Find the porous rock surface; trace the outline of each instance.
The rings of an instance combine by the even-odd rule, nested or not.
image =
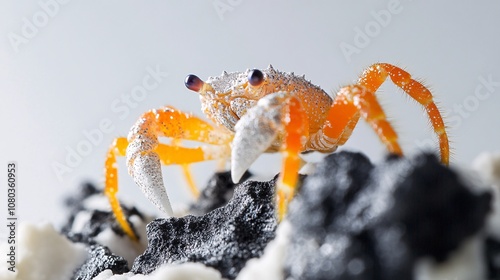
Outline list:
[[[90,245],[87,249],[89,253],[89,257],[85,262],[74,274],[72,279],[77,280],[91,280],[102,272],[108,269],[112,271],[114,275],[115,274],[120,274],[125,273],[129,271],[127,261],[122,257],[112,254],[110,250],[106,247],[98,244]]]
[[[289,279],[414,279],[413,271],[416,260],[420,258],[430,258],[438,263],[443,262],[464,240],[478,232],[484,225],[491,203],[491,196],[489,192],[474,192],[462,182],[455,172],[439,163],[434,155],[422,154],[412,158],[389,157],[384,163],[374,166],[365,156],[355,153],[339,152],[326,157],[324,163],[318,166],[316,173],[306,178],[299,194],[291,204],[288,218],[293,228],[285,263],[285,276]]]
[[[148,246],[145,252],[135,260],[131,271],[135,273],[148,274],[152,272],[163,264],[174,263],[198,262],[218,270],[224,278],[234,279],[249,259],[259,257],[268,243],[274,238],[277,225],[274,208],[274,179],[270,182],[258,182],[248,181],[237,186],[232,199],[224,206],[216,209],[202,216],[194,216],[190,215],[179,218],[156,219],[147,226]]]
[[[233,183],[230,170],[225,172],[219,172],[214,174],[209,180],[205,188],[201,192],[195,203],[190,205],[190,213],[194,215],[202,215],[207,213],[215,209],[225,205],[233,196],[234,190],[237,184]],[[242,177],[240,181],[243,182],[253,175],[250,172],[246,171]]]

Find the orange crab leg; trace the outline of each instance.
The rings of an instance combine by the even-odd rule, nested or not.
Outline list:
[[[122,137],[123,138],[116,138],[113,142],[111,146],[108,151],[107,156],[105,163],[105,187],[104,192],[107,197],[110,204],[113,212],[118,223],[126,234],[134,240],[139,240],[129,224],[116,196],[118,189],[118,176],[116,159],[116,155],[121,156],[125,156],[126,149],[128,145],[127,139]]]
[[[398,143],[397,134],[387,120],[385,115],[373,92],[359,85],[343,87],[337,95],[327,116],[327,120],[336,125],[326,126],[323,127],[323,134],[337,144],[344,142],[349,136],[354,126],[359,118],[359,113],[369,123],[390,152],[397,154],[402,154],[402,150]]]
[[[188,184],[189,190],[190,190],[192,195],[197,199],[199,195],[199,191],[195,183],[191,172],[189,166],[189,164],[185,163],[180,165],[182,166],[181,167],[185,178]],[[199,158],[201,153],[201,157],[204,157],[203,152],[200,147],[199,149],[195,149],[191,152],[199,153],[196,155],[192,155],[194,154],[185,155],[189,158],[192,159],[196,158],[197,155]],[[181,143],[182,142],[178,139],[173,139],[171,144],[174,144],[177,148]],[[166,155],[171,154],[170,151],[158,151],[158,148],[156,149],[159,154],[164,154]],[[160,159],[164,165],[170,164],[165,162],[165,158],[166,159],[171,159],[171,155],[170,157],[163,157],[164,159],[160,158]],[[176,155],[183,155],[184,157],[184,153],[179,153],[178,149],[171,152],[178,154]]]
[[[285,122],[284,128],[286,133],[282,149],[283,159],[282,171],[278,180],[277,187],[277,199],[278,219],[281,221],[286,213],[288,204],[295,194],[297,185],[298,173],[302,159],[298,156],[303,149],[304,143],[304,139],[307,139],[309,129],[307,116],[300,103],[300,101],[295,98],[291,98],[289,101],[288,110],[287,114],[284,116]]]
[[[411,97],[419,103],[424,106],[425,109],[432,124],[434,131],[438,137],[439,141],[441,157],[441,163],[448,165],[449,163],[449,143],[447,134],[445,129],[445,125],[439,110],[433,100],[433,97],[430,91],[423,85],[419,82],[413,79],[409,73],[393,65],[385,63],[377,63],[366,69],[360,78],[358,84],[366,88],[371,92],[376,92],[381,85],[386,79],[389,76],[395,85],[396,85],[402,89]]]
[[[207,156],[201,147],[195,148],[188,148],[177,146],[177,142],[175,146],[160,144],[158,146],[155,150],[159,156],[162,164],[165,165],[177,164],[181,165],[182,170],[185,178],[188,184],[189,189],[194,197],[197,198],[199,195],[199,191],[194,181],[193,177],[189,168],[189,164],[202,161],[216,159],[208,154]]]
[[[221,145],[227,144],[231,142],[232,136],[224,132],[215,129],[212,125],[193,115],[181,111],[170,106],[164,108],[159,110],[154,110],[145,114],[143,117],[154,119],[155,124],[159,126],[161,136],[176,139],[192,140],[210,144]]]
[[[190,169],[188,164],[182,164],[181,167],[183,171],[184,177],[185,177],[188,184],[189,190],[190,190],[193,197],[198,198],[200,193],[199,189],[197,188],[195,183]]]

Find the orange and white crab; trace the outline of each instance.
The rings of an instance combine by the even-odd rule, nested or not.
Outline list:
[[[449,145],[444,123],[430,91],[401,68],[385,63],[377,63],[366,69],[356,84],[342,87],[333,99],[324,91],[301,76],[275,70],[271,66],[263,70],[254,69],[243,72],[227,73],[217,77],[210,77],[205,83],[195,75],[187,75],[185,83],[187,88],[199,94],[203,111],[215,126],[191,114],[182,112],[170,106],[145,112],[131,129],[127,138],[116,138],[109,150],[105,165],[105,191],[119,224],[132,239],[137,238],[129,225],[116,197],[118,191],[116,161],[116,156],[125,156],[129,173],[150,201],[160,210],[172,216],[172,209],[162,181],[161,165],[181,164],[193,194],[197,192],[187,165],[197,162],[217,159],[221,168],[230,160],[233,181],[237,182],[253,162],[264,152],[280,152],[283,156],[282,171],[277,182],[276,193],[278,215],[281,220],[286,212],[288,203],[294,196],[301,161],[300,154],[308,151],[333,152],[347,141],[361,116],[368,122],[391,153],[402,154],[395,132],[388,121],[375,95],[376,91],[388,77],[399,87],[424,107],[438,137],[442,163],[449,164]],[[194,140],[205,144],[195,148],[181,147],[181,140]],[[171,138],[170,144],[159,143],[159,137]]]

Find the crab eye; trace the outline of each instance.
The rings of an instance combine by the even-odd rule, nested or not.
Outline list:
[[[248,81],[252,86],[256,86],[260,85],[263,81],[264,79],[264,75],[261,71],[257,69],[253,69],[249,74],[248,77]]]
[[[195,75],[191,74],[186,77],[185,82],[186,87],[191,90],[197,92],[199,92],[203,86],[204,82],[198,77]]]

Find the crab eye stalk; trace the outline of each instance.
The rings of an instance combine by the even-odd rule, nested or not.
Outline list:
[[[264,80],[264,75],[261,70],[255,69],[254,69],[249,73],[248,78],[248,82],[253,86],[259,86]]]
[[[187,76],[185,80],[185,84],[187,88],[193,91],[198,92],[202,89],[204,82],[198,77],[195,75],[191,74]]]

